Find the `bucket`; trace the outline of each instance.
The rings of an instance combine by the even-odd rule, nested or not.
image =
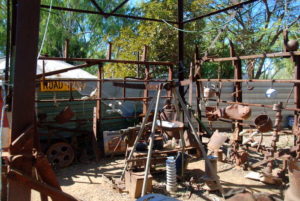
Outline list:
[[[256,126],[258,130],[258,131],[263,132],[267,132],[271,131],[273,126],[272,121],[268,115],[266,115],[262,114],[264,115],[260,115],[255,118],[254,123]]]
[[[292,128],[294,124],[294,116],[290,115],[288,116],[287,117],[287,126],[288,128]]]

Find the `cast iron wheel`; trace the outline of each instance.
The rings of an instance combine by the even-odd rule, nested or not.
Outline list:
[[[63,142],[59,142],[50,146],[46,153],[49,161],[53,166],[59,168],[63,168],[68,166],[71,165],[74,159],[75,155],[73,148],[67,143]]]

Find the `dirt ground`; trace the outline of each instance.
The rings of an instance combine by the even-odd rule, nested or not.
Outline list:
[[[120,193],[113,189],[110,178],[114,177],[115,178],[119,177],[124,166],[124,157],[116,157],[112,158],[104,159],[97,163],[93,162],[82,164],[75,164],[69,167],[57,171],[57,176],[62,187],[63,191],[72,195],[80,200],[91,201],[97,201],[101,200],[110,201],[130,201],[135,200],[126,193]],[[274,194],[276,198],[283,199],[284,189],[286,189],[286,185],[277,186],[273,185],[268,185],[261,182],[247,179],[244,177],[248,172],[236,167],[229,163],[218,162],[218,176],[220,177],[220,181],[226,193],[229,189],[244,188],[254,193],[264,192]],[[187,172],[186,170],[185,174],[188,181],[191,177],[197,178],[192,188],[187,181],[178,184],[178,189],[175,195],[170,195],[180,200],[200,200],[219,200],[219,193],[209,193],[201,188],[203,183],[200,178],[204,175],[204,160],[194,159],[188,164]],[[165,187],[165,172],[160,172],[162,173],[153,174],[154,179],[153,186],[154,193],[158,193],[167,194]],[[289,146],[292,141],[292,136],[281,135],[280,138],[280,146],[283,147]],[[38,192],[33,192],[33,200],[36,201],[40,200]],[[266,144],[270,142],[270,140],[265,140]]]

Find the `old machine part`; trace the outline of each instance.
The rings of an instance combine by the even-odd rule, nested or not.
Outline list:
[[[214,175],[217,175],[217,157],[213,156],[208,156],[208,158],[211,164],[212,168],[210,169],[207,162],[205,162],[205,176],[203,178],[205,182],[206,186],[204,188],[209,191],[214,191],[219,189],[218,185],[215,178],[214,179]]]
[[[262,132],[262,133],[271,131],[273,126],[271,118],[267,115],[266,114],[262,114],[262,115],[257,116],[254,121],[254,123],[256,126],[258,130],[258,131]]]
[[[224,133],[221,133],[217,130],[216,130],[210,139],[209,144],[208,142],[208,146],[207,144],[209,150],[214,151],[219,150],[219,149],[228,138]]]
[[[63,142],[59,142],[50,146],[46,153],[49,161],[54,167],[63,168],[68,166],[71,165],[75,157],[75,154],[73,149],[71,145],[67,143]]]
[[[69,121],[73,118],[74,114],[74,113],[71,108],[70,106],[66,106],[55,118],[56,121],[61,124],[65,123]]]
[[[176,139],[180,139],[180,132],[183,132],[184,128],[184,124],[182,122],[178,121],[159,121],[158,119],[157,124],[157,125],[161,130],[168,135],[168,137],[172,139],[174,137]]]
[[[299,47],[299,42],[296,40],[288,40],[287,44],[286,42],[286,47],[287,51],[297,51]]]
[[[216,96],[216,90],[212,88],[206,87],[204,87],[204,96],[203,94],[204,98],[210,98]]]
[[[250,107],[241,105],[233,104],[234,105],[227,106],[225,109],[224,114],[224,118],[227,118],[235,120],[247,120],[251,115],[251,109]]]
[[[274,104],[273,107],[273,111],[276,111],[275,128],[273,132],[272,139],[271,147],[268,152],[266,156],[265,157],[266,159],[274,157],[274,155],[277,151],[277,147],[276,143],[278,142],[279,137],[280,125],[282,118],[281,109],[282,111],[282,104],[281,102],[278,104]],[[264,170],[264,173],[268,175],[272,175],[273,168],[274,164],[274,160],[270,160],[267,164],[267,166]]]
[[[289,180],[289,187],[285,193],[285,197],[284,201],[295,201],[299,200],[300,196],[300,190],[299,192],[300,186],[300,161],[298,160],[289,160],[288,164]]]
[[[176,165],[174,157],[168,157],[166,161],[166,179],[167,177],[166,186],[166,190],[169,192],[175,192],[177,189],[177,184],[176,179],[177,181],[176,174]]]

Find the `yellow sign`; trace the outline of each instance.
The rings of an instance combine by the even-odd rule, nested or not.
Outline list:
[[[40,82],[40,87],[41,91],[45,92],[48,91],[70,91],[70,86],[66,82],[51,80],[47,80],[43,82]],[[72,90],[74,90],[74,87],[72,87]]]

